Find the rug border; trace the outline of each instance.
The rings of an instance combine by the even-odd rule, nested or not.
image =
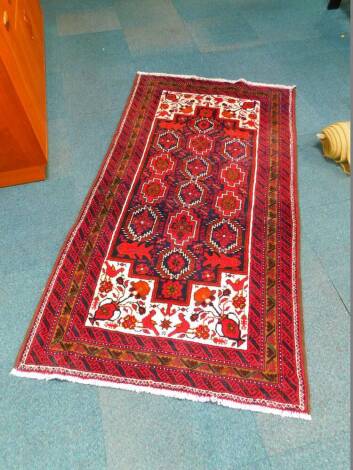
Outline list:
[[[292,136],[291,147],[291,160],[292,178],[294,201],[294,205],[293,209],[296,222],[296,241],[295,245],[296,251],[296,262],[295,283],[297,294],[297,314],[298,324],[297,329],[298,331],[299,343],[302,347],[299,351],[302,368],[302,373],[305,395],[305,399],[304,403],[308,413],[310,414],[311,409],[310,392],[308,381],[308,372],[307,353],[305,345],[305,339],[302,290],[301,265],[301,226],[299,200],[298,181],[298,157],[297,138],[296,115],[296,89],[293,89],[290,93],[291,104],[290,107],[290,111],[292,118],[290,123]]]
[[[135,380],[133,384],[128,378],[126,382],[110,382],[98,379],[82,378],[73,375],[57,374],[49,374],[37,372],[22,371],[15,368],[11,370],[10,375],[48,381],[55,380],[63,380],[68,382],[92,385],[101,387],[121,389],[141,393],[147,393],[172,398],[183,399],[196,402],[209,402],[229,408],[260,412],[268,414],[278,415],[283,418],[290,417],[311,421],[312,418],[310,414],[303,412],[287,411],[267,406],[262,406],[254,404],[244,404],[235,401],[208,395],[203,395],[193,392],[194,388],[174,385],[171,390],[163,387],[159,388],[146,384],[150,381],[141,381]],[[179,391],[178,388],[188,389],[191,391]]]
[[[306,360],[304,345],[303,318],[302,311],[300,265],[300,251],[299,247],[300,235],[299,205],[297,175],[297,157],[295,111],[295,86],[280,85],[248,81],[242,78],[235,80],[202,77],[191,75],[181,75],[162,73],[145,72],[137,71],[132,86],[117,126],[102,162],[97,173],[83,202],[79,213],[71,227],[62,245],[45,286],[34,315],[30,323],[16,359],[15,365],[9,374],[17,376],[47,380],[60,379],[69,381],[130,390],[138,392],[147,392],[160,395],[203,402],[207,401],[230,407],[275,414],[284,417],[295,417],[310,420],[309,396],[308,391]],[[143,75],[166,77],[176,77],[215,82],[222,82],[235,84],[241,82],[252,86],[256,86],[288,90],[290,97],[290,103],[289,110],[291,115],[290,124],[290,137],[292,182],[294,204],[292,208],[295,221],[295,250],[296,263],[295,282],[297,306],[296,310],[297,326],[299,363],[303,382],[304,406],[305,411],[293,411],[252,404],[244,404],[238,401],[230,400],[212,395],[202,395],[199,390],[179,391],[181,386],[174,385],[171,390],[164,384],[158,384],[158,386],[148,385],[148,381],[140,381],[135,386],[134,379],[127,379],[123,381],[121,377],[117,377],[118,382],[88,378],[81,378],[74,369],[68,369],[68,374],[61,374],[36,372],[21,369],[21,360],[34,327],[40,315],[40,311],[51,289],[51,285],[57,273],[58,268],[72,242],[74,233],[79,229],[90,202],[94,196],[115,148],[138,87],[140,79]]]
[[[75,231],[77,232],[83,220],[83,216],[88,210],[89,205],[95,194],[101,181],[117,143],[117,140],[121,132],[138,86],[140,79],[140,75],[136,74],[128,96],[125,103],[122,114],[121,114],[116,128],[113,134],[106,152],[97,172],[96,176],[89,187],[88,192],[82,203],[79,213],[72,224],[62,244],[51,269],[49,277],[45,284],[34,314],[28,327],[15,360],[15,369],[21,365],[21,359],[28,341],[30,338],[32,330],[37,320],[44,302],[47,296],[52,282],[56,274],[61,261],[65,255],[65,251],[69,248],[73,240]],[[122,159],[121,155],[118,160]]]
[[[227,79],[221,78],[212,78],[194,75],[187,75],[166,73],[152,72],[136,71],[137,75],[141,75],[167,77],[171,77],[191,79],[208,81],[213,82],[222,82],[234,84],[241,82],[254,86],[258,86],[270,88],[277,88],[281,89],[292,90],[296,88],[296,85],[290,85],[276,84],[257,82],[251,81],[241,78],[234,80]]]

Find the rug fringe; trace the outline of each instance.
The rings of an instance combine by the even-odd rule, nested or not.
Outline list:
[[[85,379],[69,375],[59,374],[47,374],[38,372],[22,371],[14,368],[10,371],[10,375],[48,381],[57,379],[77,383],[93,385],[101,387],[114,388],[137,392],[138,393],[146,393],[180,399],[185,399],[197,402],[210,402],[230,408],[240,409],[278,415],[282,417],[289,417],[307,420],[312,420],[311,415],[305,413],[281,410],[273,408],[265,407],[258,405],[251,405],[239,403],[224,399],[210,396],[203,396],[161,388],[157,388],[139,385],[135,385],[131,383],[126,383],[108,382],[103,380],[91,379]]]
[[[173,77],[191,79],[205,80],[210,81],[231,83],[234,84],[238,82],[243,82],[250,85],[267,87],[274,88],[272,87],[291,90],[296,89],[296,85],[290,85],[274,84],[249,81],[243,78],[240,78],[236,80],[232,80],[221,78],[211,78],[194,75],[184,75],[165,73],[137,71],[136,73],[139,75],[163,76],[169,77]]]

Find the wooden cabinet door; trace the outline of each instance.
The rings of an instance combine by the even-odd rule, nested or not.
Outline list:
[[[11,99],[13,103],[12,111],[8,111],[9,119],[17,122],[8,123],[8,127],[3,134],[11,135],[11,155],[2,157],[0,164],[1,173],[1,162],[9,171],[13,162],[13,170],[20,165],[30,167],[46,164],[47,156],[47,132],[45,86],[45,66],[43,18],[39,0],[0,0],[0,60],[2,64],[2,75],[8,74],[8,79],[3,78],[7,83],[7,96],[3,98],[3,105]],[[0,117],[0,126],[3,130],[7,122],[2,122]],[[18,141],[18,152],[16,153],[15,145]],[[0,83],[0,87],[5,85]],[[23,135],[15,135],[19,133]]]
[[[27,113],[44,153],[46,154],[46,137],[47,133],[46,124],[45,97],[45,73],[44,50],[44,38],[43,19],[40,5],[38,0],[1,0],[3,7],[3,19],[7,12],[8,18],[8,24],[2,28],[3,36],[9,49],[9,52],[12,56],[5,65],[16,90],[21,100],[24,104]]]

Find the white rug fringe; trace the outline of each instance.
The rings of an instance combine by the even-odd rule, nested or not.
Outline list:
[[[278,415],[282,417],[289,417],[310,420],[312,419],[309,414],[297,412],[280,410],[273,408],[256,405],[239,403],[224,399],[210,396],[201,396],[190,393],[176,391],[126,383],[108,382],[103,380],[91,379],[85,379],[68,375],[60,374],[47,374],[36,372],[23,371],[13,368],[9,374],[19,377],[23,377],[47,381],[57,379],[77,383],[93,385],[103,387],[122,389],[139,393],[143,392],[152,394],[181,399],[186,399],[197,402],[212,402],[227,407]]]
[[[173,77],[191,79],[204,80],[218,82],[223,82],[230,83],[234,84],[238,82],[243,82],[250,85],[267,87],[274,88],[278,88],[291,90],[296,88],[296,85],[291,85],[273,84],[257,82],[249,81],[245,79],[241,78],[236,80],[232,80],[220,78],[211,78],[193,75],[182,75],[165,73],[137,71],[138,76],[139,75],[164,76],[169,77]]]

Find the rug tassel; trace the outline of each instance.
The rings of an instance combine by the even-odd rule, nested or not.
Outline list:
[[[113,383],[98,379],[84,379],[79,377],[61,374],[48,374],[36,372],[22,371],[15,368],[11,370],[10,375],[48,381],[58,379],[76,383],[93,385],[102,387],[122,389],[139,393],[146,393],[180,399],[184,399],[199,402],[210,402],[230,408],[240,409],[277,415],[283,418],[290,417],[307,420],[312,420],[310,414],[295,411],[274,409],[253,404],[243,404],[217,397],[196,395],[191,393],[179,392],[175,390],[162,389],[139,384],[143,381],[137,381],[136,385],[132,383]]]

